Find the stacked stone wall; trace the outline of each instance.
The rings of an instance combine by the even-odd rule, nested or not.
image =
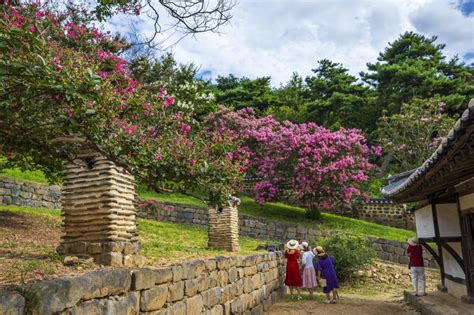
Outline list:
[[[0,177],[0,205],[7,205],[24,206],[40,208],[59,209],[61,208],[61,186],[53,186],[8,178],[4,177]]]
[[[370,201],[361,205],[357,209],[357,214],[360,219],[380,224],[412,230],[416,230],[415,219],[414,214],[406,212],[406,206],[402,204],[398,204],[387,202],[372,202]]]
[[[219,257],[212,259],[191,261],[160,268],[124,269],[109,269],[90,273],[76,277],[43,281],[33,286],[29,292],[37,292],[38,303],[28,303],[21,294],[13,291],[0,292],[0,314],[27,314],[26,305],[30,304],[29,312],[35,314],[112,314],[197,315],[208,314],[212,315],[231,314],[262,314],[282,295],[285,263],[280,253],[266,253],[247,256]]]

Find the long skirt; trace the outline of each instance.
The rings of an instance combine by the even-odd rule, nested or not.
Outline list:
[[[315,270],[313,266],[307,268],[305,268],[303,272],[303,288],[309,288],[307,289],[314,288],[317,286],[316,274]]]

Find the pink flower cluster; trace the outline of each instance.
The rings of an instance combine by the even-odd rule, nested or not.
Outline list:
[[[334,132],[312,123],[297,124],[286,121],[281,123],[276,121],[270,116],[259,118],[255,117],[251,109],[244,109],[236,112],[222,110],[210,116],[208,123],[213,124],[216,134],[228,132],[245,140],[242,147],[252,150],[248,155],[250,171],[260,179],[254,186],[257,202],[263,203],[271,200],[283,192],[302,202],[314,204],[321,208],[331,208],[340,204],[348,205],[355,197],[364,195],[355,185],[368,181],[368,172],[375,167],[368,161],[371,155],[379,156],[381,152],[381,147],[369,147],[364,136],[356,129],[342,129]]]

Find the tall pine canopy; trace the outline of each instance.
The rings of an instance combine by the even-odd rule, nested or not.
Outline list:
[[[374,88],[377,94],[379,107],[391,114],[399,113],[402,103],[409,103],[415,98],[428,99],[439,95],[447,105],[447,109],[450,114],[462,113],[469,99],[474,96],[474,90],[473,79],[474,69],[459,61],[457,56],[449,60],[443,55],[444,44],[436,44],[437,36],[429,38],[413,32],[406,32],[391,44],[380,54],[376,63],[367,63],[368,72],[360,74],[363,80]]]

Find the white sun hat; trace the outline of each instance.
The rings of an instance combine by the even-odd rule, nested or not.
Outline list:
[[[291,239],[293,240],[288,241],[286,245],[288,249],[292,249],[294,250],[298,248],[299,246],[299,242],[295,240]]]

